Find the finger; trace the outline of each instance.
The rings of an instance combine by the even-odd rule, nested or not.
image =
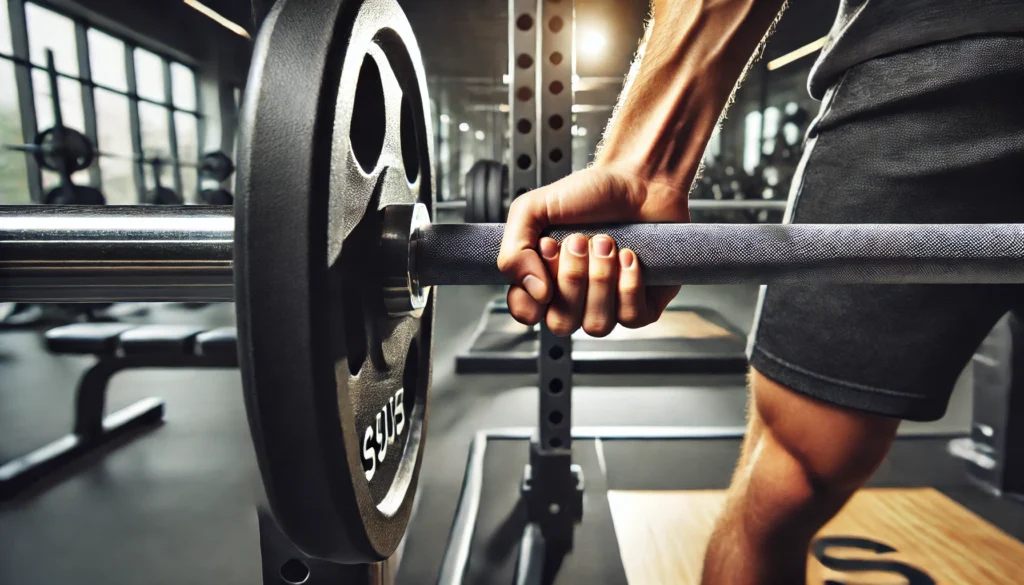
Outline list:
[[[618,284],[618,322],[628,328],[637,328],[648,324],[645,320],[647,316],[647,298],[639,267],[639,262],[634,252],[628,249],[623,249],[618,254],[620,269]]]
[[[670,303],[677,295],[681,287],[677,286],[661,286],[657,287],[646,287],[647,309],[647,316],[650,324],[657,321]]]
[[[617,323],[616,303],[618,270],[619,264],[614,240],[606,235],[598,235],[590,239],[588,285],[582,327],[587,334],[596,337],[603,337],[608,335]]]
[[[536,301],[525,289],[519,286],[511,286],[507,294],[507,300],[510,313],[515,320],[526,325],[534,325],[539,323],[544,314],[544,306]]]
[[[559,262],[556,283],[557,289],[547,313],[546,322],[552,332],[560,336],[567,336],[580,327],[586,299],[588,272],[588,238],[580,234],[573,234],[563,241],[559,255]]]
[[[517,321],[529,325],[535,325],[544,317],[547,307],[537,301],[522,287],[514,286],[509,289],[507,297],[510,312]],[[540,240],[538,247],[547,272],[553,283],[557,275],[558,263],[560,248],[558,242],[551,238],[545,237]]]
[[[499,270],[515,285],[520,285],[537,303],[544,304],[549,303],[553,291],[552,280],[535,248],[536,244],[541,232],[549,223],[544,197],[537,190],[517,197],[510,208],[498,260]]]
[[[558,242],[552,238],[546,237],[540,239],[538,246],[541,255],[550,278],[554,281],[557,277],[560,252],[560,246]]]

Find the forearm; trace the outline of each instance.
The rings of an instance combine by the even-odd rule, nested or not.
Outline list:
[[[782,9],[787,0],[653,0],[653,19],[596,159],[596,164],[616,167],[646,180],[686,191],[695,176],[708,141],[739,79],[755,51]]]

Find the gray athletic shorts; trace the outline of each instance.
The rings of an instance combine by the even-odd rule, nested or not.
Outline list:
[[[808,131],[806,147],[791,190],[787,221],[799,223],[1024,223],[1024,37],[966,37],[875,59],[851,68],[825,95],[819,115]],[[913,420],[935,420],[944,414],[954,383],[983,338],[1002,315],[1024,301],[1024,288],[1014,285],[773,285],[763,288],[748,353],[751,365],[769,378],[796,391],[842,407]]]

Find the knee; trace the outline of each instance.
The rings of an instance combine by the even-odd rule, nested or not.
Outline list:
[[[752,426],[760,427],[754,453],[768,469],[776,468],[774,480],[790,486],[790,496],[796,500],[838,498],[843,501],[866,482],[887,454],[899,424],[898,420],[842,408],[815,400],[778,384],[754,370],[751,375],[752,405]]]

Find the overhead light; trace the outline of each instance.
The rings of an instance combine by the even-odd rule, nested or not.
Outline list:
[[[607,43],[607,37],[599,30],[591,29],[586,31],[581,35],[580,46],[580,51],[585,55],[595,58],[600,57],[604,54]]]
[[[584,127],[579,127],[577,133],[578,137],[584,137],[586,136],[588,132],[586,128]]]
[[[459,126],[459,130],[462,132],[466,132],[470,130],[470,127],[468,123],[464,122],[461,122]]]
[[[481,130],[477,130],[475,133],[475,138],[479,141],[483,141],[485,138],[485,133]]]
[[[774,71],[797,60],[812,54],[818,51],[824,47],[827,37],[821,38],[767,63],[767,71]]]
[[[507,73],[506,73],[502,75],[502,84],[507,85],[511,83],[511,76]]]
[[[246,29],[238,24],[228,19],[217,12],[201,3],[197,0],[184,0],[184,3],[194,9],[221,25],[232,32],[247,39],[250,39],[250,35]]]
[[[450,116],[446,114],[441,114],[439,118],[441,123],[447,124],[450,123]]]
[[[578,134],[578,126],[574,124],[574,125],[571,126],[570,132],[572,136],[577,136]]]

